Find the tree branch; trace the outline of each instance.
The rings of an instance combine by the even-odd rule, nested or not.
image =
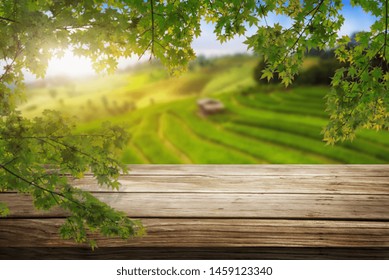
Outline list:
[[[0,76],[0,82],[2,82],[2,81],[7,74],[8,74],[19,55],[22,53],[23,49],[20,45],[19,41],[17,41],[17,49],[13,58],[12,57],[12,61],[6,65],[5,64],[5,69],[4,73]],[[8,59],[5,59],[6,63]],[[4,50],[3,51],[4,53]]]
[[[0,137],[0,140],[6,140],[11,138],[24,139],[58,139],[70,137],[107,137],[106,135],[100,134],[76,134],[72,135],[66,135],[48,136],[22,136],[8,137],[6,138]]]
[[[20,23],[18,21],[8,18],[0,16],[0,20],[14,23]]]
[[[269,28],[269,27],[266,16],[265,17],[265,12],[263,6],[260,2],[259,0],[258,3],[258,4],[261,10],[261,12],[265,22],[267,28]]]
[[[388,25],[388,0],[386,0],[385,3],[385,35],[384,44],[383,59],[386,60],[386,51],[387,41]]]
[[[310,19],[299,34],[297,38],[294,43],[290,49],[290,50],[294,51],[293,50],[296,46],[300,40],[305,31],[312,22],[324,1],[325,0],[321,0],[317,6],[307,13],[308,14],[313,13]],[[285,61],[287,57],[290,53],[289,51],[285,56],[280,64],[283,64]]]
[[[148,45],[144,50],[142,54],[140,55],[138,61],[143,57],[146,52],[150,47],[152,45],[152,41],[150,41]]]
[[[96,163],[100,163],[98,162],[100,161],[91,155],[80,150],[75,147],[62,142],[57,139],[65,138],[65,136],[42,136],[44,137],[36,136],[29,136],[25,137],[11,137],[14,138],[31,139],[43,141],[45,143],[55,148],[59,147],[53,144],[53,143],[64,146],[65,147],[72,150],[72,151],[80,154],[91,159],[91,160]],[[88,135],[74,135],[82,137],[86,136],[90,136]],[[104,135],[96,135],[97,137],[99,136],[104,137]],[[5,140],[4,138],[0,138],[0,140]]]
[[[155,33],[155,28],[154,11],[154,4],[153,0],[150,0],[151,16],[151,25],[152,23],[151,30],[152,34],[151,45],[151,53],[149,61],[150,59],[151,61],[153,54],[154,56],[154,51]]]
[[[240,15],[240,11],[244,6],[244,1],[241,1],[241,2],[236,12],[233,20],[233,24],[231,25],[235,25],[236,24],[238,20],[238,16]]]
[[[62,142],[56,139],[55,139],[48,137],[47,139],[53,142],[63,146],[70,149],[75,152],[85,156],[91,159],[96,163],[100,162],[98,160],[89,154],[86,153],[80,150],[75,147]],[[42,139],[41,140],[43,141],[47,143],[49,143],[46,140]]]
[[[47,192],[52,195],[56,195],[69,201],[81,207],[85,208],[86,207],[79,202],[75,200],[71,199],[67,197],[63,194],[59,192],[47,189],[43,187],[42,187],[34,182],[30,181],[29,180],[14,172],[8,168],[4,165],[0,164],[0,168],[1,168],[13,176],[30,185],[43,191]]]
[[[156,45],[157,44],[166,51],[167,51],[167,47],[163,45],[158,41],[155,41]]]
[[[0,168],[1,168],[16,178],[28,184],[29,185],[41,190],[50,194],[58,205],[61,206],[60,201],[56,198],[58,198],[62,201],[66,200],[71,203],[72,203],[84,211],[89,215],[90,213],[95,214],[95,210],[93,207],[89,207],[85,205],[81,202],[76,199],[73,199],[73,196],[68,197],[62,193],[53,190],[47,189],[30,180],[27,179],[1,164],[0,163]],[[107,221],[113,224],[114,227],[117,226],[121,227],[118,222],[118,220],[116,220],[112,217],[108,215],[103,215],[104,221],[100,222],[102,228]],[[137,229],[133,227],[137,224],[130,221],[131,223],[131,230],[136,234]],[[107,204],[102,202],[102,206],[103,205],[109,206],[103,211],[111,211],[112,208]],[[89,223],[88,219],[83,213],[82,218],[84,223]],[[74,213],[72,209],[65,205],[62,209],[67,209]],[[142,226],[138,225],[140,232],[141,234]],[[121,236],[121,234],[115,231],[115,235]],[[75,226],[74,231],[76,231],[79,229]],[[128,219],[125,215],[123,217]],[[69,186],[69,187],[74,189],[73,187]],[[88,192],[80,191],[86,193]],[[106,233],[102,234],[107,235]],[[40,178],[37,179],[40,180]],[[96,209],[99,210],[101,209]]]
[[[356,95],[353,99],[355,103],[355,106],[351,108],[352,109],[348,112],[347,113],[347,117],[350,118],[351,118],[359,104],[360,100],[362,99],[366,92],[364,91],[363,90],[360,94]],[[361,70],[356,78],[355,77],[352,85],[349,91],[350,92],[352,93],[356,85],[364,72],[369,69],[370,64],[372,60],[371,58],[366,64],[366,66]],[[347,125],[347,121],[343,121],[341,126],[336,128],[336,132],[340,131],[341,129]],[[384,44],[376,53],[373,57],[374,57],[381,52],[380,51],[386,46]],[[387,1],[389,0],[385,0]]]

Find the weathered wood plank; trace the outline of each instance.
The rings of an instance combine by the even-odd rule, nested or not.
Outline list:
[[[18,260],[34,260],[38,259],[49,260],[53,259],[65,260],[69,259],[74,260],[84,260],[88,259],[95,260],[155,260],[172,260],[183,259],[187,260],[208,259],[224,260],[225,259],[246,259],[261,260],[265,259],[310,260],[359,260],[364,259],[371,260],[373,259],[378,260],[389,259],[389,248],[375,247],[177,247],[173,248],[167,247],[113,247],[99,248],[93,251],[89,248],[73,247],[0,247],[0,260],[5,260],[9,259]]]
[[[76,186],[93,192],[95,196],[132,217],[141,218],[149,232],[147,237],[126,241],[95,236],[103,250],[96,254],[102,258],[110,258],[119,253],[121,259],[127,257],[142,258],[132,252],[143,252],[143,258],[165,258],[168,252],[182,258],[196,252],[198,257],[236,258],[240,256],[258,258],[272,256],[278,258],[316,258],[320,256],[342,256],[349,259],[355,256],[389,258],[389,165],[134,165],[129,175],[123,175],[120,179],[123,185],[119,192],[97,187],[91,176],[73,182]],[[77,245],[70,241],[61,240],[58,235],[58,228],[68,214],[56,209],[48,213],[34,210],[29,197],[12,193],[0,193],[0,201],[7,202],[12,211],[10,217],[0,220],[0,257],[7,256],[14,258],[19,253],[36,257],[49,256],[55,250],[75,257],[79,253],[96,258],[85,245]]]
[[[95,196],[113,207],[126,213],[132,217],[164,217],[169,218],[174,217],[221,218],[273,218],[278,219],[282,218],[299,219],[328,219],[381,220],[389,221],[389,195],[333,195],[311,194],[249,194],[215,193],[211,194],[201,193],[94,193]],[[11,211],[10,217],[62,217],[66,214],[57,210],[49,212],[36,211],[33,207],[29,196],[13,194],[1,194],[2,201],[6,201]]]
[[[146,237],[129,240],[123,240],[115,238],[106,238],[94,235],[100,247],[210,247],[272,247],[276,246],[291,247],[382,247],[389,248],[389,224],[381,222],[329,221],[281,220],[213,219],[141,219],[149,231]],[[58,233],[59,226],[63,223],[63,219],[1,219],[0,224],[0,247],[50,247],[85,247],[86,245],[75,244],[69,240],[60,240]]]
[[[290,165],[275,164],[253,165],[222,165],[218,164],[180,165],[160,165],[146,164],[144,165],[129,165],[130,173],[135,176],[171,175],[181,176],[196,175],[202,176],[213,175],[235,176],[238,175],[263,176],[277,176],[281,175],[285,176],[292,175],[305,175],[309,176],[316,175],[323,175],[330,176],[334,175],[343,176],[354,176],[361,175],[365,177],[372,177],[389,176],[389,165],[385,164],[373,164],[369,165],[363,164],[359,164],[319,165],[289,164]]]
[[[156,192],[165,193],[184,192],[188,193],[192,192],[215,193],[273,193],[340,194],[383,194],[389,195],[389,176],[385,177],[364,177],[360,175],[353,177],[325,176],[321,175],[305,176],[301,175],[279,176],[266,176],[258,178],[258,176],[240,175],[227,177],[222,175],[212,175],[196,176],[192,175],[177,177],[173,175],[147,176],[136,176],[131,175],[122,175],[120,179],[121,187],[117,192]],[[91,175],[84,178],[72,181],[72,185],[87,191],[111,192],[116,190],[100,187]]]

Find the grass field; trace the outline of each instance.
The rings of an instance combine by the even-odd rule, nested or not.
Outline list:
[[[131,139],[126,148],[119,156],[126,163],[251,163],[389,163],[389,132],[361,131],[353,142],[347,142],[329,146],[323,142],[321,132],[327,121],[324,96],[330,90],[325,87],[299,87],[288,89],[275,86],[256,86],[252,76],[253,68],[257,62],[255,58],[247,56],[235,56],[214,59],[202,66],[194,64],[189,72],[177,78],[171,78],[157,65],[147,66],[99,79],[73,81],[58,85],[54,83],[45,87],[35,85],[29,91],[29,102],[20,107],[24,114],[31,117],[37,115],[45,108],[61,110],[65,113],[78,116],[80,120],[79,131],[92,131],[103,121],[125,124],[131,134]],[[221,100],[226,108],[224,113],[206,117],[199,115],[196,100],[202,97],[212,97]]]

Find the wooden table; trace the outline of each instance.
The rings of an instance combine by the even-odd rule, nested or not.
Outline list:
[[[130,175],[121,176],[122,187],[119,192],[98,188],[90,175],[73,183],[82,189],[89,190],[97,197],[134,218],[141,219],[148,231],[147,237],[127,241],[97,237],[99,248],[92,252],[88,247],[59,239],[58,229],[67,214],[57,210],[49,212],[40,212],[33,209],[29,197],[13,193],[0,193],[0,201],[5,201],[11,209],[11,215],[7,218],[0,219],[0,258],[91,259],[275,259],[389,259],[389,165],[132,165]]]

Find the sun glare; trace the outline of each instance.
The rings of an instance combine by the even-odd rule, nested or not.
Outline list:
[[[95,74],[95,72],[92,67],[92,64],[90,60],[84,57],[76,56],[69,50],[67,50],[62,58],[53,58],[49,63],[47,71],[47,76],[61,76],[76,77],[80,77],[87,76]]]

